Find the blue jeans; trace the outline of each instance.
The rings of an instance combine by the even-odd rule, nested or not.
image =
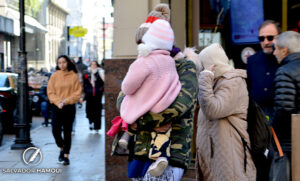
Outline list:
[[[41,110],[42,114],[45,119],[45,122],[49,123],[48,122],[49,117],[50,109],[49,111],[50,108],[49,103],[45,101],[41,102]]]

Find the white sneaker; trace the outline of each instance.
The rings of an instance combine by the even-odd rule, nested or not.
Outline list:
[[[89,125],[89,129],[92,130],[94,129],[94,123],[90,123]]]
[[[166,168],[167,168],[168,164],[168,160],[164,157],[159,157],[155,162],[151,164],[148,170],[148,171],[152,176],[156,177],[161,176]]]
[[[94,130],[94,134],[99,134],[99,130]]]

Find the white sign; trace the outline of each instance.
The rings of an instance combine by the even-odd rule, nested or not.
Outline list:
[[[253,48],[249,47],[245,47],[242,51],[241,54],[241,58],[244,63],[247,64],[247,61],[248,57],[254,54],[255,54],[255,50]]]

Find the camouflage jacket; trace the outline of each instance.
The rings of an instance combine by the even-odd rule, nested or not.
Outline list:
[[[138,126],[136,133],[135,139],[135,143],[133,147],[134,154],[130,154],[133,158],[138,159],[147,160],[151,141],[151,136],[150,132],[153,131],[153,128],[172,122],[172,131],[170,139],[171,141],[171,157],[168,163],[173,166],[182,168],[186,170],[189,167],[191,159],[191,149],[193,134],[193,121],[197,98],[198,92],[198,86],[196,74],[196,70],[195,66],[193,62],[182,59],[180,60],[176,60],[176,67],[182,87],[182,88],[178,96],[172,104],[165,110],[159,114],[155,114],[151,112],[147,113],[141,117],[136,122]],[[117,100],[117,108],[119,109],[122,101],[125,95],[121,91]],[[113,145],[113,149],[116,147]]]

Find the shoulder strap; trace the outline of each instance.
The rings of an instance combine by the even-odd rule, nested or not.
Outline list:
[[[244,152],[244,169],[246,173],[247,158],[246,150],[247,148],[250,152],[251,154],[251,149],[248,144],[246,140],[243,138],[241,134],[238,130],[231,122],[229,119],[226,119],[230,125],[234,128],[239,135],[243,144]]]
[[[274,140],[279,153],[280,157],[284,156],[280,143],[274,130],[272,126],[270,126],[270,130],[271,129]]]

